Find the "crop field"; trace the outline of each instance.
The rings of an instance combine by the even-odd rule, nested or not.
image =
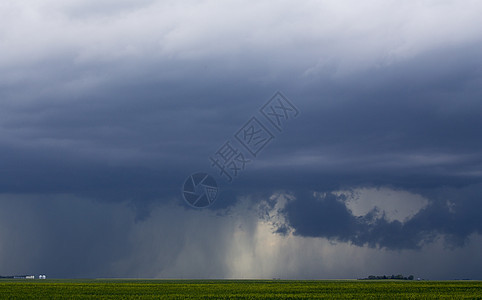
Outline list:
[[[274,299],[318,299],[322,298],[337,299],[476,299],[482,299],[482,281],[395,281],[386,280],[380,281],[361,281],[351,280],[329,281],[266,280],[106,280],[0,280],[0,299],[148,299]]]

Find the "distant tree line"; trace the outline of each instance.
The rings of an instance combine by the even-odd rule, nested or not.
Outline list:
[[[384,280],[388,279],[397,280],[413,280],[415,276],[411,275],[407,276],[409,277],[405,277],[401,274],[397,275],[390,275],[392,276],[383,275],[381,276],[371,275],[366,278],[361,278],[361,280]]]

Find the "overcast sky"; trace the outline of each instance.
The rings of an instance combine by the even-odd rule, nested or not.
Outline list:
[[[482,278],[482,34],[480,30],[481,2],[447,0],[403,1],[243,1],[25,0],[0,2],[0,275],[41,274],[56,278],[105,277],[186,278],[272,278],[297,279],[358,278],[370,275],[401,274],[431,279]],[[216,201],[209,208],[195,209],[185,203],[181,190],[188,175],[198,172],[211,173],[219,188]],[[231,181],[210,161],[227,141],[250,161]],[[268,144],[253,156],[235,138],[253,116],[273,135]],[[278,129],[259,111],[279,90],[293,106]]]

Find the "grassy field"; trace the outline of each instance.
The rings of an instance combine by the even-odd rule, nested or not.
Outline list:
[[[268,280],[0,280],[0,299],[148,299],[158,299],[162,298],[171,299],[252,299],[317,299],[322,298],[339,299],[482,299],[482,281],[391,281],[387,280],[379,281],[302,281]]]

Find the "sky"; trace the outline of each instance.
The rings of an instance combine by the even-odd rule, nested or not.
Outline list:
[[[0,275],[45,274],[50,278],[247,278],[318,279],[361,278],[371,275],[405,274],[428,279],[482,279],[482,63],[481,2],[473,0],[357,1],[244,1],[25,0],[0,2]],[[218,187],[210,207],[192,208],[184,198],[185,183],[196,173],[208,174]],[[240,170],[217,167],[229,145]],[[244,136],[261,128],[264,136]]]

